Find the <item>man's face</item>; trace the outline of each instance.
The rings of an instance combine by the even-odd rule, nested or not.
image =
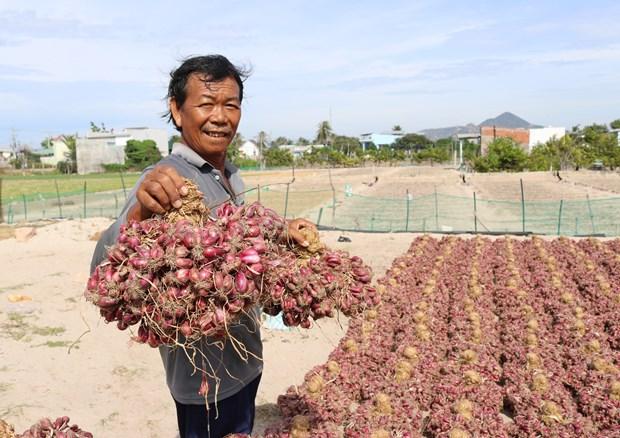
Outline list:
[[[186,87],[187,97],[182,106],[178,107],[175,100],[170,100],[170,108],[176,125],[180,127],[184,143],[206,159],[226,153],[227,148],[234,138],[241,116],[241,103],[239,99],[240,90],[236,81],[229,77],[217,82],[205,81],[202,75],[192,74],[188,79]]]

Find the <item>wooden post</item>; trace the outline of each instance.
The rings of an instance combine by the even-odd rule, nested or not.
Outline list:
[[[60,218],[63,218],[62,208],[62,204],[61,200],[58,186],[57,181],[57,179],[54,180],[56,190],[57,198],[59,213]]]
[[[335,227],[335,223],[336,205],[336,195],[335,188],[333,184],[331,173],[331,168],[328,167],[328,172],[329,180],[332,192],[332,227]]]
[[[27,203],[26,196],[23,194],[22,193],[22,197],[24,212],[24,220],[27,221],[28,221],[27,207]]]
[[[289,195],[290,183],[287,183],[286,186],[285,203],[284,210],[284,214],[283,216],[285,220],[287,216],[288,203]]]
[[[522,220],[522,231],[524,234],[526,229],[525,222],[525,211],[524,194],[523,181],[524,180],[520,179],[521,199]]]
[[[474,211],[474,230],[477,235],[477,207],[476,194],[474,191],[473,195]]]
[[[558,237],[561,233],[561,223],[563,204],[563,200],[560,200],[560,203],[558,216],[557,231],[557,232]]]
[[[4,222],[3,210],[2,193],[2,183],[3,179],[1,177],[0,179],[0,223]]]
[[[589,213],[592,229],[592,234],[596,234],[594,220],[591,204],[589,196],[589,194],[586,195],[587,199],[587,202]]]
[[[125,200],[126,202],[127,198],[127,192],[125,183],[124,178],[122,170],[121,172],[119,172],[121,180],[121,182],[123,189]]]
[[[405,229],[406,233],[408,230],[409,224],[409,220],[410,196],[409,191],[407,188],[406,193],[406,212],[405,225]]]
[[[434,187],[434,191],[435,211],[435,230],[437,231],[439,230],[438,223],[438,201],[436,185]]]
[[[83,217],[85,220],[86,216],[86,201],[87,185],[87,181],[84,181],[83,192]]]

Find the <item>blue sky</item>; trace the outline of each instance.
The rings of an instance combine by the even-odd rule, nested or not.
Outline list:
[[[352,136],[371,131],[388,131],[395,123],[410,131],[481,121],[509,110],[533,123],[569,127],[576,124],[607,123],[620,117],[620,2],[608,1],[509,1],[280,1],[139,1],[27,0],[0,2],[0,147],[9,144],[13,130],[21,142],[36,146],[48,134],[86,132],[91,120],[118,129],[129,126],[167,127],[160,115],[164,112],[168,73],[184,57],[195,54],[222,53],[235,63],[253,67],[253,75],[247,80],[242,121],[239,130],[245,137],[254,137],[262,129],[274,136],[313,137],[319,121],[330,119],[335,132]]]

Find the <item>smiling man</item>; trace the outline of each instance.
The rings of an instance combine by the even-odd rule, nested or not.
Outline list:
[[[106,247],[114,243],[119,233],[120,225],[130,220],[142,220],[180,206],[182,196],[188,193],[182,178],[187,178],[195,182],[210,207],[229,201],[238,205],[243,203],[244,186],[238,171],[226,158],[226,152],[236,133],[241,116],[241,104],[243,97],[243,80],[247,75],[220,55],[190,57],[172,72],[168,91],[169,119],[180,133],[182,141],[173,145],[172,153],[154,166],[146,169],[133,190],[118,220],[106,231],[97,245],[91,264],[91,272],[106,256]],[[246,348],[244,352],[227,341],[223,346],[204,338],[199,349],[209,363],[201,361],[199,353],[196,358],[196,366],[205,367],[213,376],[208,378],[207,410],[205,406],[205,397],[199,394],[202,377],[182,349],[163,346],[159,350],[166,372],[167,383],[176,406],[179,429],[182,438],[219,438],[231,433],[251,433],[253,427],[256,395],[262,371],[262,346],[259,327],[259,309],[255,308],[247,312],[235,326],[229,327],[229,335]],[[307,245],[300,229],[315,226],[301,218],[288,223],[288,236],[303,247]]]

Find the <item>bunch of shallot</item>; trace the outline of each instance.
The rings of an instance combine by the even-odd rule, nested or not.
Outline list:
[[[62,416],[53,421],[48,418],[43,418],[21,434],[16,434],[14,438],[93,438],[92,433],[84,431],[77,425],[69,425],[70,418],[66,416]]]
[[[136,340],[154,347],[161,345],[191,345],[203,337],[224,338],[230,325],[236,322],[252,306],[261,306],[269,314],[283,313],[283,322],[289,326],[309,327],[312,320],[333,316],[336,310],[350,316],[379,303],[379,295],[370,284],[372,272],[358,257],[350,257],[345,251],[330,251],[317,244],[319,236],[310,236],[312,252],[292,245],[287,240],[285,220],[273,211],[257,203],[246,206],[236,207],[230,204],[219,206],[215,220],[201,212],[197,219],[174,210],[176,223],[168,215],[122,225],[116,243],[108,249],[108,258],[97,267],[89,279],[85,297],[100,308],[100,312],[107,322],[115,321],[120,330],[139,323]],[[193,193],[196,187],[187,183]]]

